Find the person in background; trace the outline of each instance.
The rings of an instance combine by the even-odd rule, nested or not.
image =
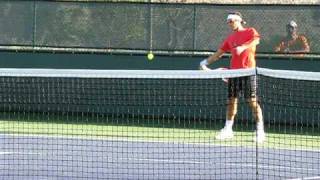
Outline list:
[[[275,52],[284,53],[290,53],[301,54],[310,52],[310,46],[309,46],[307,38],[304,35],[298,34],[298,26],[296,22],[294,21],[290,21],[289,24],[286,25],[287,35],[278,45],[274,48]]]
[[[233,32],[227,36],[220,46],[218,50],[212,55],[206,59],[200,62],[200,69],[205,70],[209,69],[207,66],[218,60],[226,52],[230,52],[232,56],[229,69],[233,69],[256,68],[255,52],[256,54],[256,47],[259,43],[260,39],[260,35],[254,28],[250,27],[244,27],[245,22],[239,12],[228,13],[227,22],[229,26]],[[256,122],[256,135],[253,140],[259,143],[264,142],[266,138],[264,130],[263,117],[261,108],[257,100],[256,90],[257,86],[256,81],[256,76],[248,76],[246,77],[229,78],[228,83],[228,97],[226,119],[225,125],[223,129],[216,135],[216,139],[223,140],[233,138],[234,134],[232,129],[234,122],[235,117],[237,113],[238,99],[241,92],[246,99],[254,115]]]

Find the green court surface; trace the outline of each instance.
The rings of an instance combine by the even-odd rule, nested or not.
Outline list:
[[[10,134],[14,134],[32,136],[63,136],[77,138],[109,139],[110,138],[122,139],[136,141],[148,141],[180,143],[190,143],[214,145],[241,146],[253,147],[257,145],[257,144],[253,142],[254,133],[243,128],[235,128],[235,139],[224,141],[215,140],[213,136],[218,132],[217,128],[222,127],[210,127],[213,129],[188,128],[148,127],[128,125],[105,125],[83,124],[79,124],[71,123],[67,124],[63,123],[32,122],[0,120],[0,125],[1,133]],[[298,133],[293,130],[286,130],[286,133],[273,130],[276,128],[271,128],[270,130],[266,129],[267,135],[267,141],[264,143],[259,145],[268,148],[292,149],[315,150],[320,150],[320,138],[319,134]]]

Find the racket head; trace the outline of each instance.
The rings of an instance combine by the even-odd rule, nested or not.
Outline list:
[[[206,71],[219,70],[228,70],[228,68],[222,67],[214,69],[212,69],[204,65],[205,66],[200,66],[200,68],[198,69]],[[222,81],[226,83],[228,83],[228,79],[226,78],[222,78]]]
[[[222,67],[214,69],[215,70],[228,70],[228,68]],[[222,81],[226,83],[228,83],[228,78],[222,78]]]

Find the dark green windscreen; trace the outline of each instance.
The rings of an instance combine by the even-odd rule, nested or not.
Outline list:
[[[255,27],[262,37],[258,52],[272,53],[277,43],[286,35],[286,24],[291,20],[297,21],[299,33],[304,34],[308,39],[312,53],[320,53],[320,10],[319,6],[296,6],[284,5],[280,6],[254,5],[245,6],[235,5],[214,5],[192,4],[158,4],[136,3],[88,2],[34,1],[0,1],[0,45],[21,45],[59,47],[77,47],[92,48],[148,50],[208,51],[216,50],[230,31],[226,23],[226,16],[229,11],[241,11],[248,26]]]

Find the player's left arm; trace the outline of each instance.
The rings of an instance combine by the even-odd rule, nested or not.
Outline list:
[[[257,31],[253,29],[251,33],[252,33],[251,35],[251,39],[249,41],[245,42],[239,46],[235,48],[237,49],[236,50],[237,54],[241,54],[244,50],[257,46],[260,42],[260,36],[257,32]]]
[[[245,49],[246,49],[257,46],[260,42],[260,39],[258,38],[253,38],[253,39],[245,43],[240,46],[241,47]]]
[[[260,39],[259,38],[255,38],[251,40],[246,42],[241,45],[236,47],[235,49],[237,54],[239,55],[240,54],[245,50],[256,46],[260,43]]]

